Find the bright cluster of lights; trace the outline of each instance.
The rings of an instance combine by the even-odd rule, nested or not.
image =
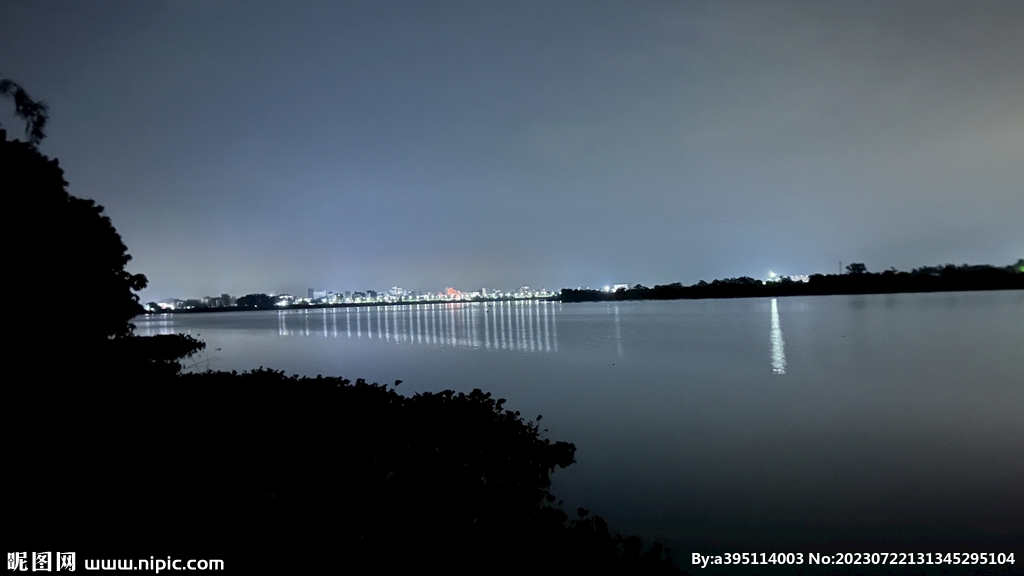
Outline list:
[[[770,270],[769,270],[766,282],[778,282],[784,280],[789,280],[795,282],[809,282],[809,275],[780,275]]]
[[[551,297],[557,294],[543,288],[538,290],[525,286],[509,292],[486,288],[476,291],[463,291],[450,287],[441,292],[420,294],[394,286],[385,293],[378,293],[374,291],[337,293],[317,290],[310,291],[314,298],[296,298],[286,295],[279,296],[278,305],[307,304],[388,303],[419,302],[448,302],[474,300],[526,299]]]

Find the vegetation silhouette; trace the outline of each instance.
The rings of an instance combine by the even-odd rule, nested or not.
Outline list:
[[[680,573],[664,549],[657,545],[645,550],[638,539],[613,535],[603,520],[580,508],[574,520],[553,503],[550,474],[575,462],[575,446],[546,439],[539,424],[503,407],[505,401],[478,390],[466,394],[449,391],[402,396],[391,386],[328,377],[304,378],[261,369],[244,373],[167,374],[115,381],[97,371],[85,394],[69,397],[57,382],[45,413],[66,432],[57,446],[45,446],[37,439],[21,438],[37,450],[49,448],[61,457],[50,466],[35,469],[10,488],[7,505],[18,525],[33,533],[113,555],[157,541],[172,556],[175,549],[222,558],[227,555],[234,569],[312,570],[329,563],[399,568],[436,566],[467,571],[490,565],[492,571],[535,569],[539,566],[603,573]],[[116,519],[115,525],[91,536],[89,531],[102,519]]]
[[[861,263],[852,263],[846,266],[846,270],[848,274],[863,274],[867,273],[867,269],[865,264]]]
[[[0,173],[5,177],[10,207],[19,218],[21,226],[17,244],[22,248],[11,251],[13,268],[38,285],[51,290],[72,290],[80,306],[75,306],[73,321],[63,322],[60,331],[55,331],[41,317],[35,317],[37,309],[17,309],[16,315],[27,334],[15,344],[16,358],[44,361],[57,349],[64,360],[52,369],[74,371],[89,363],[105,365],[111,370],[129,369],[138,363],[158,365],[163,369],[173,371],[178,364],[171,356],[178,354],[187,356],[203,348],[203,343],[183,335],[174,335],[145,342],[135,339],[129,341],[135,327],[130,320],[143,311],[135,291],[143,289],[148,281],[143,274],[131,274],[126,268],[131,258],[122,239],[101,207],[92,200],[75,197],[67,192],[63,172],[57,161],[42,155],[32,141],[8,140],[6,131],[0,127]],[[39,107],[25,106],[39,114]]]
[[[180,360],[205,347],[202,342],[183,335],[136,337],[131,319],[142,310],[135,292],[145,287],[146,277],[125,270],[132,257],[100,205],[68,194],[60,165],[37,151],[47,111],[11,82],[3,89],[14,94],[18,113],[32,119],[29,142],[10,140],[0,128],[0,171],[8,181],[15,212],[27,225],[28,246],[15,254],[17,267],[42,286],[73,290],[83,304],[55,331],[36,309],[17,310],[15,320],[29,332],[15,344],[15,357],[40,368],[8,387],[9,412],[4,432],[12,468],[2,500],[9,524],[20,529],[8,542],[15,549],[65,548],[95,557],[165,556],[224,559],[228,568],[242,573],[311,571],[330,566],[430,567],[495,572],[549,568],[608,573],[680,573],[665,549],[656,545],[645,551],[638,539],[613,535],[604,521],[581,508],[573,520],[554,503],[550,474],[575,462],[575,446],[547,439],[537,423],[504,408],[504,401],[479,390],[466,394],[450,391],[402,396],[391,386],[334,378],[301,378],[274,371],[182,373]]]
[[[48,119],[48,107],[44,102],[33,100],[20,85],[7,78],[0,78],[0,95],[10,98],[15,102],[15,115],[25,122],[25,133],[28,138],[28,143],[33,146],[37,146],[45,136],[44,129]],[[2,122],[0,128],[3,128]]]
[[[903,272],[892,269],[879,273],[869,272],[863,263],[853,263],[847,266],[847,274],[812,275],[807,282],[797,281],[784,277],[777,281],[765,282],[748,277],[732,278],[709,282],[702,281],[690,286],[675,283],[648,288],[640,285],[611,292],[586,289],[563,289],[559,297],[562,302],[621,300],[648,300],[797,296],[808,295],[867,294],[1024,289],[1024,258],[1016,264],[1003,267],[987,265],[951,265],[917,268],[910,272]]]
[[[239,308],[248,309],[274,309],[276,304],[276,299],[265,294],[259,293],[261,294],[250,294],[238,298],[235,305]]]

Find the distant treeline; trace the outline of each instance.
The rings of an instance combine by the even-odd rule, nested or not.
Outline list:
[[[899,293],[1024,289],[1024,258],[1012,266],[1000,267],[988,265],[949,265],[917,268],[910,272],[898,271],[894,268],[878,273],[869,272],[863,263],[849,264],[846,274],[812,275],[807,282],[797,281],[784,277],[777,281],[765,282],[748,277],[733,278],[708,282],[703,281],[687,286],[677,283],[647,287],[638,284],[632,288],[609,292],[587,289],[562,289],[559,300],[566,302],[651,299],[655,300],[817,295]]]

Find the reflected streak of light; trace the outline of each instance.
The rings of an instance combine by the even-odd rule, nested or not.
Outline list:
[[[455,310],[454,306],[450,305],[449,308],[449,329],[450,345],[454,347],[457,346],[456,319]]]
[[[500,341],[501,349],[507,349],[506,346],[505,311],[505,306],[503,301],[498,311],[500,323]]]
[[[522,310],[522,306],[517,301],[515,308],[515,330],[517,338],[517,345],[516,349],[521,350],[525,349]]]
[[[443,305],[438,305],[435,311],[436,317],[436,340],[438,345],[443,346],[447,344],[447,323],[446,316]]]
[[[536,351],[535,345],[533,317],[534,307],[532,301],[528,301],[526,304],[525,314],[526,312],[526,328],[528,337],[529,351]]]
[[[484,329],[484,335],[485,345],[487,349],[491,349],[490,330],[489,324],[490,318],[489,309],[485,307],[483,315]]]
[[[508,334],[509,350],[513,350],[517,348],[517,343],[515,330],[515,326],[513,321],[514,317],[514,309],[511,301],[508,306],[507,314],[508,326]]]
[[[428,320],[429,324],[428,337],[428,343],[436,345],[437,343],[437,330],[436,309],[433,303],[428,311]]]
[[[777,299],[773,298],[771,302],[771,331],[770,338],[771,346],[772,370],[774,374],[781,375],[786,373],[785,345],[780,325],[777,303]]]
[[[542,314],[543,306],[543,302],[538,302],[536,309],[537,342],[537,348],[539,352],[544,352],[545,348],[544,343],[546,340],[545,328],[543,324]]]
[[[428,342],[433,345],[437,344],[437,329],[436,307],[432,303],[428,312],[429,329],[428,334]]]
[[[554,351],[558,352],[557,322],[557,312],[561,312],[561,302],[558,302],[557,307],[557,311],[553,311],[552,316],[552,332],[554,343]]]
[[[487,348],[533,352],[558,352],[557,329],[557,310],[554,303],[539,301],[522,302],[500,301],[490,306],[465,303],[408,304],[389,307],[376,306],[376,315],[368,306],[345,308],[345,335],[352,339],[352,318],[354,314],[356,337],[362,339],[364,319],[367,338],[372,339],[375,331],[378,339],[397,344],[405,342],[457,348]],[[304,324],[300,330],[307,338],[312,334],[309,318],[310,310],[296,311],[277,311],[279,336],[293,336],[296,331],[288,329],[288,315],[302,314]],[[325,337],[338,337],[338,310],[332,307],[328,323],[328,309],[322,309],[322,329]],[[172,322],[152,322],[138,329],[147,333],[173,333]],[[618,351],[622,354],[619,312],[616,304],[616,337]]]
[[[477,303],[470,306],[470,323],[472,344],[473,348],[480,348],[479,332],[477,325],[479,318],[479,309]]]
[[[617,355],[621,357],[623,354],[623,350],[621,338],[620,319],[619,306],[617,303],[614,308],[614,323],[615,331],[616,347]]]
[[[434,309],[435,319],[435,343],[440,346],[444,346],[446,337],[445,326],[445,317],[441,305],[439,305]]]
[[[538,313],[539,314],[538,323],[542,325],[543,343],[542,350],[546,352],[550,352],[550,339],[547,302],[545,301]]]

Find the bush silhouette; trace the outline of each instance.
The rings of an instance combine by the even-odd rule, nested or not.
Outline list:
[[[403,569],[428,566],[465,570],[500,562],[492,571],[535,569],[538,565],[603,573],[679,572],[659,545],[645,552],[638,540],[612,535],[603,519],[581,509],[575,521],[552,505],[551,472],[574,463],[575,446],[546,439],[536,423],[502,407],[505,402],[477,389],[467,394],[450,391],[403,396],[387,386],[336,378],[302,378],[264,369],[243,373],[167,374],[136,382],[101,380],[88,384],[88,395],[72,400],[56,394],[47,414],[68,433],[48,445],[35,436],[33,448],[59,451],[62,459],[51,468],[20,476],[12,489],[19,496],[6,502],[11,519],[30,532],[56,540],[70,537],[84,547],[139,548],[154,540],[178,543],[186,533],[189,553],[229,556],[237,569],[312,570],[334,557],[345,565]],[[89,538],[89,527],[102,517],[117,518],[117,526]],[[57,491],[46,480],[73,469]],[[303,557],[295,552],[312,549],[330,555]]]

